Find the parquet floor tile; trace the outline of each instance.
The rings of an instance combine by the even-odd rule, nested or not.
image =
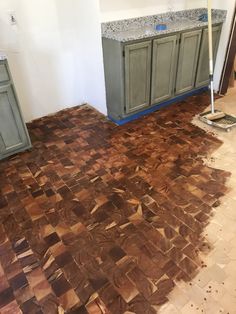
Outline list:
[[[160,306],[168,301],[168,296],[179,280],[190,281],[203,266],[198,253],[211,248],[202,234],[212,215],[212,207],[220,206],[219,200],[227,191],[225,183],[230,173],[206,166],[203,158],[221,145],[221,141],[190,123],[193,116],[203,110],[209,102],[208,95],[195,96],[119,128],[90,107],[77,107],[34,121],[28,125],[34,149],[0,162],[0,313],[7,313],[128,313],[157,313]]]

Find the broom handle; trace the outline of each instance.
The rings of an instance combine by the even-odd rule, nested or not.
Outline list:
[[[213,42],[212,35],[212,10],[211,12],[212,4],[212,0],[208,0],[208,28],[209,44],[209,52],[210,68],[210,74],[213,75],[213,47],[212,40]]]
[[[212,29],[212,0],[208,0],[208,27],[209,45],[209,68],[210,76],[211,94],[211,111],[213,115],[215,113],[214,98],[214,87],[213,76],[214,72],[213,57],[213,48]]]

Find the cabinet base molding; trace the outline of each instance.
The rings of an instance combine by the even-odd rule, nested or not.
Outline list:
[[[13,153],[11,152],[7,154],[4,154],[2,157],[0,154],[0,161],[1,161],[7,158],[12,157],[14,158],[17,154],[25,152],[28,150],[32,149],[33,145],[32,147],[32,144],[29,144],[29,145],[17,150],[17,151]]]
[[[146,115],[156,111],[164,107],[166,107],[180,101],[184,100],[189,97],[195,95],[200,94],[204,92],[208,91],[208,86],[206,86],[186,93],[178,96],[169,100],[163,102],[158,104],[154,105],[151,107],[142,111],[126,117],[119,120],[120,119],[115,119],[115,118],[108,115],[108,117],[111,121],[120,126],[130,122],[138,119]]]

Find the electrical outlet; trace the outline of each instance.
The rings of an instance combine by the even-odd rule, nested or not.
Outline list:
[[[8,12],[10,25],[16,25],[17,23],[16,15],[15,12]]]

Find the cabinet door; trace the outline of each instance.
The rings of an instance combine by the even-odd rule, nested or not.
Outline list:
[[[10,81],[10,77],[8,71],[7,66],[5,61],[0,61],[0,83],[1,83],[5,82]]]
[[[146,41],[144,42],[125,46],[125,82],[126,104],[126,112],[129,113],[133,112],[150,105],[150,92],[151,70],[151,61],[152,41]]]
[[[173,35],[175,36],[171,36],[154,40],[153,45],[153,56],[152,79],[151,100],[151,104],[156,104],[172,97],[174,87],[176,66],[177,58],[177,41],[178,35]]]
[[[17,104],[12,86],[10,85],[2,86],[0,88],[0,159],[9,154],[13,152],[16,152],[25,147],[30,144],[29,143],[24,123],[23,122]]]
[[[199,62],[198,66],[196,82],[196,86],[197,88],[208,85],[209,83],[209,56],[208,35],[208,29],[204,29],[203,32],[202,41],[200,51]],[[218,48],[221,31],[222,26],[218,24],[218,26],[213,27],[213,48],[214,64],[216,59]]]
[[[180,94],[189,91],[193,89],[195,85],[196,73],[199,54],[201,37],[202,30],[195,30],[197,31],[186,32],[181,35],[181,40],[179,56],[178,65],[177,75],[176,88],[176,94]]]

